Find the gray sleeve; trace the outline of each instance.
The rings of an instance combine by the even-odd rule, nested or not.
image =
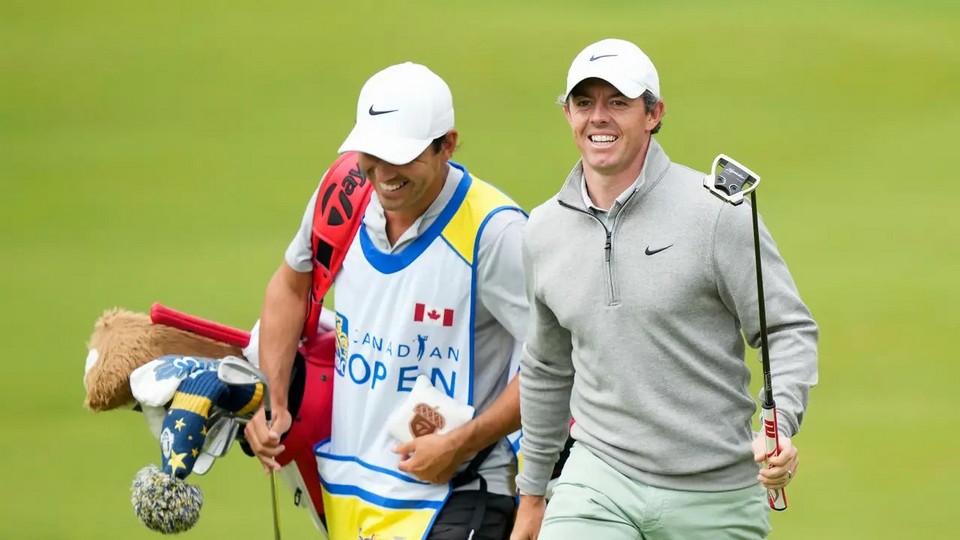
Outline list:
[[[778,415],[779,431],[788,436],[794,436],[799,430],[807,404],[810,390],[817,382],[817,365],[818,327],[806,305],[802,301],[793,279],[771,235],[761,220],[759,224],[764,293],[772,382]],[[724,205],[719,214],[714,235],[714,259],[721,298],[739,320],[745,340],[752,348],[759,348],[761,344],[751,209],[748,203],[737,207]]]
[[[527,228],[523,246],[524,273],[530,305],[530,318],[526,342],[521,356],[520,391],[521,408],[523,468],[517,479],[518,488],[522,494],[543,495],[568,434],[570,417],[570,398],[574,375],[572,360],[572,344],[570,332],[561,326],[551,309],[544,302],[537,288],[536,259],[529,237],[531,230]]]
[[[311,272],[313,268],[312,263],[312,226],[316,201],[319,191],[319,186],[310,197],[299,228],[295,236],[287,248],[285,254],[285,261],[291,268],[298,272]]]
[[[497,321],[519,342],[523,342],[527,329],[529,309],[523,279],[522,236],[526,218],[520,211],[504,210],[493,215],[483,229],[478,250],[478,279],[482,285],[479,289],[479,300]]]

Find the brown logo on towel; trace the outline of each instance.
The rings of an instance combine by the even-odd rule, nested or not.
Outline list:
[[[446,422],[444,416],[438,412],[438,409],[433,408],[424,403],[418,403],[414,408],[414,415],[410,422],[410,430],[415,438],[434,433],[444,427]]]

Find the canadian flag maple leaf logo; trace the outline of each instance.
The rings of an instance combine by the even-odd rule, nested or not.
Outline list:
[[[453,325],[454,315],[454,310],[452,309],[431,306],[421,303],[415,303],[414,321],[427,324],[438,325],[448,327]]]

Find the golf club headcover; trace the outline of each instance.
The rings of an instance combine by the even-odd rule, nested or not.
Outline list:
[[[218,380],[216,371],[201,371],[197,374],[185,378],[176,392],[162,425],[160,440],[162,459],[161,470],[167,474],[183,479],[192,471],[194,463],[202,448],[206,437],[206,425],[213,405],[227,389],[225,384]]]
[[[206,425],[214,405],[241,416],[252,413],[258,408],[263,395],[263,384],[230,386],[219,380],[216,369],[219,361],[205,361],[197,364],[192,373],[183,379],[174,395],[173,399],[163,423],[160,439],[163,472],[182,479],[189,475],[206,438]]]
[[[198,520],[203,501],[202,493],[199,487],[188,484],[182,480],[163,472],[154,465],[150,465],[137,472],[131,488],[131,501],[138,519],[151,530],[165,534],[174,534],[186,531],[193,527]]]

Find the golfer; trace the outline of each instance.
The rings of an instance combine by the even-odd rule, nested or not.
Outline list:
[[[532,212],[524,234],[524,265],[532,319],[521,361],[522,469],[517,481],[521,500],[512,540],[566,540],[763,539],[770,530],[766,488],[782,488],[790,482],[799,461],[791,439],[799,430],[810,390],[817,380],[817,327],[767,229],[760,225],[771,362],[783,452],[762,469],[763,441],[750,428],[757,406],[748,391],[750,372],[744,360],[745,343],[758,348],[760,335],[750,207],[728,205],[703,188],[703,174],[672,162],[653,136],[660,130],[665,108],[656,67],[635,44],[610,38],[588,46],[572,61],[563,98],[563,110],[581,157],[557,194]],[[554,463],[566,439],[566,420],[576,419],[571,434],[576,441],[548,507],[542,498]]]

